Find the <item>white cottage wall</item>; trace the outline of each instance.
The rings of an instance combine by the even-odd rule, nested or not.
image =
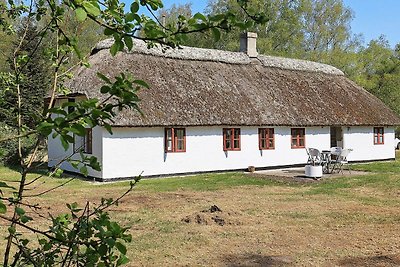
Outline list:
[[[193,172],[239,169],[243,169],[249,166],[264,167],[300,164],[306,163],[307,157],[305,149],[291,149],[291,142],[290,127],[275,127],[275,150],[258,150],[258,127],[241,127],[241,151],[223,151],[222,127],[186,127],[186,152],[170,153],[164,153],[164,128],[156,127],[152,128],[113,128],[113,136],[103,130],[103,179],[136,176],[143,172],[144,176]],[[330,140],[329,127],[308,127],[306,131],[306,146],[322,149],[329,149]]]
[[[373,160],[394,159],[395,155],[394,141],[395,135],[394,127],[384,127],[384,144],[375,145],[374,140],[373,127],[343,127],[343,137],[344,147],[354,149],[349,155],[347,160],[354,161],[369,161]]]
[[[68,157],[70,157],[73,152],[73,147],[72,143],[66,151],[64,149],[59,138],[52,138],[51,133],[48,138],[48,166],[53,167],[57,165],[62,161],[61,165],[61,169],[72,172],[80,172],[71,165],[71,164],[63,160]],[[87,156],[96,156],[102,166],[102,143],[103,129],[100,127],[95,127],[92,131],[92,154],[87,154]],[[102,172],[96,171],[88,167],[88,176],[100,178],[102,177]],[[75,154],[70,158],[79,160],[81,155]]]
[[[78,170],[71,166],[72,165],[64,160],[68,157],[79,160],[81,156],[76,154],[72,156],[73,151],[73,147],[72,143],[67,150],[64,149],[58,137],[52,138],[53,133],[48,136],[48,167],[52,168],[62,162],[60,166],[63,170],[74,172],[80,172]],[[102,145],[103,129],[100,127],[95,127],[92,131],[92,154],[88,155],[97,157],[98,161],[102,166]],[[102,172],[96,171],[88,167],[88,176],[100,178],[102,177]],[[68,101],[68,99],[56,99],[55,106],[59,106],[63,103]],[[84,96],[78,96],[80,97],[75,97],[75,101],[79,101],[85,98]],[[61,115],[52,114],[52,118],[54,118]]]
[[[275,135],[275,150],[258,150],[258,127],[241,127],[241,151],[223,151],[222,127],[186,127],[186,152],[170,153],[164,153],[164,128],[159,127],[149,128],[113,128],[114,135],[110,135],[105,129],[96,126],[93,130],[93,155],[97,157],[103,168],[101,172],[89,169],[90,176],[106,179],[131,177],[141,174],[145,176],[182,173],[214,171],[221,170],[244,169],[249,166],[262,167],[270,167],[287,165],[304,164],[307,159],[305,149],[291,149],[291,127],[274,127]],[[384,127],[384,145],[373,145],[373,127],[343,127],[343,137],[344,147],[353,149],[349,156],[349,161],[365,161],[395,158],[394,141],[394,127]],[[306,147],[313,147],[322,150],[330,148],[330,127],[306,127]],[[54,139],[50,136],[48,140],[49,166],[54,166],[61,160],[72,153],[72,146],[65,152],[58,138]],[[66,162],[61,165],[63,169],[74,172],[78,171]]]

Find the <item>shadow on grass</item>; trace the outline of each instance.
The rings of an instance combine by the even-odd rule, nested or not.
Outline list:
[[[47,167],[47,162],[34,162],[32,165],[30,170],[29,173],[41,175],[46,175],[49,171]],[[21,172],[21,168],[19,165],[15,164],[4,164],[3,166],[8,168],[13,171],[17,172]]]
[[[357,257],[346,258],[339,261],[338,260],[338,265],[341,266],[394,266],[400,266],[400,259],[399,255],[376,255],[378,256]]]
[[[234,267],[251,266],[292,266],[293,262],[293,258],[289,256],[270,256],[255,254],[246,253],[241,255],[233,254],[235,255],[227,255],[225,258],[226,266]]]

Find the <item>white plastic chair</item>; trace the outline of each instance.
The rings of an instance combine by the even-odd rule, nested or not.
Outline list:
[[[343,166],[346,165],[348,169],[350,174],[351,174],[350,166],[348,162],[347,157],[352,150],[353,149],[341,149],[341,151],[334,162],[333,168],[332,171],[336,169],[338,170],[338,174],[340,171],[343,175]]]
[[[306,149],[308,155],[308,159],[307,164],[311,164],[315,166],[316,165],[320,165],[321,163],[321,154],[319,150],[314,148],[306,148]]]

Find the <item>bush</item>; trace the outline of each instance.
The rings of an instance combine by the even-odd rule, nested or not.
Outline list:
[[[16,140],[12,140],[1,142],[0,149],[0,165],[14,165],[19,164],[18,149],[18,140],[14,139]],[[0,122],[0,139],[6,138],[17,134],[17,130],[15,128],[8,125],[3,122]],[[34,145],[33,136],[23,139],[23,154],[28,155]]]

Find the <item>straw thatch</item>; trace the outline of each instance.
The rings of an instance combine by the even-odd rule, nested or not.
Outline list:
[[[74,93],[81,93],[91,97],[102,98],[99,89],[102,83],[95,73],[101,72],[112,78],[122,72],[132,73],[135,78],[144,80],[150,85],[150,89],[142,89],[139,94],[141,100],[140,107],[145,116],[139,115],[137,111],[125,110],[119,113],[114,122],[113,126],[189,126],[212,125],[254,125],[321,126],[357,125],[400,125],[400,118],[378,99],[345,77],[341,71],[331,66],[307,61],[265,56],[251,59],[244,53],[184,47],[183,49],[170,49],[164,53],[158,48],[148,49],[143,42],[136,41],[134,51],[118,53],[115,57],[111,56],[108,50],[112,42],[107,40],[99,43],[89,60],[92,67],[88,69],[83,67],[77,70],[74,78],[68,85]]]

